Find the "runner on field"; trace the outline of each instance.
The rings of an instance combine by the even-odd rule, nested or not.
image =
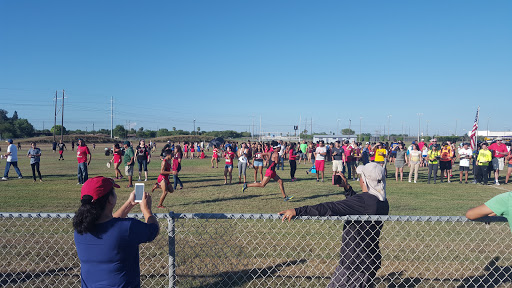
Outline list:
[[[273,149],[273,152],[267,153],[262,153],[263,157],[267,156],[270,160],[269,166],[266,171],[265,175],[261,183],[254,183],[248,184],[244,183],[242,191],[243,192],[249,187],[257,187],[264,188],[271,178],[278,182],[284,201],[287,201],[293,198],[293,196],[287,196],[285,192],[283,181],[276,173],[276,167],[278,163],[279,159],[279,152],[281,147],[276,141],[272,141],[271,145]]]

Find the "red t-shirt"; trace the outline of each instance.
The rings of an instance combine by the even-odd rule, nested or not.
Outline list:
[[[235,156],[236,155],[232,152],[227,152],[226,151],[225,156],[226,165],[233,165],[233,160]]]
[[[508,155],[504,154],[501,154],[497,155],[496,152],[508,153],[508,151],[505,144],[502,144],[498,146],[497,143],[493,143],[487,148],[490,150],[496,151],[494,153],[494,157],[499,158],[505,157]]]
[[[87,155],[90,154],[91,154],[90,151],[87,146],[78,146],[77,149],[77,159],[78,163],[82,163],[87,162]]]
[[[289,160],[296,160],[297,155],[295,150],[294,149],[290,149],[289,152]]]
[[[343,146],[344,152],[346,157],[346,161],[349,162],[353,160],[352,153],[352,152],[354,148],[352,146],[348,145],[347,146]]]
[[[418,144],[419,148],[419,151],[422,151],[424,146],[425,146],[425,142],[421,141],[423,142],[419,142]]]

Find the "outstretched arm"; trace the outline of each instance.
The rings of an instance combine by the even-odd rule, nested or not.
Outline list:
[[[470,209],[469,209],[466,214],[466,218],[473,220],[486,216],[496,216],[496,215],[489,207],[484,204],[481,205]]]

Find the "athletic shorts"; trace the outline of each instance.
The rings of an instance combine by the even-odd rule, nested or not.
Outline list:
[[[231,163],[230,165],[226,164],[225,167],[225,169],[227,169],[231,168],[232,170],[233,166]]]
[[[59,150],[59,154],[61,154],[62,156],[63,152],[62,150],[61,150]]]
[[[315,167],[317,171],[324,171],[325,164],[325,160],[315,160]]]
[[[508,168],[512,168],[512,164],[508,164]]]
[[[253,164],[254,167],[263,167],[263,161],[261,161],[255,160]]]
[[[498,157],[499,165],[499,170],[503,170],[504,168],[504,163],[505,165],[504,161],[505,162],[503,157],[499,158]]]
[[[494,170],[498,170],[500,168],[499,163],[499,159],[497,158],[493,158],[491,162],[492,168]]]
[[[277,175],[275,171],[269,168],[267,168],[267,169],[264,176],[267,177],[271,178],[275,178]]]
[[[129,166],[125,166],[125,176],[133,176],[134,165],[127,165]]]
[[[469,166],[460,166],[459,169],[459,171],[463,172],[464,171],[470,171]]]
[[[440,163],[440,170],[448,170],[452,169],[452,165],[451,161],[439,161]]]
[[[343,161],[341,160],[333,160],[332,163],[333,163],[332,170],[334,172],[341,172],[343,169]]]
[[[301,158],[302,159],[307,160],[307,153],[302,153]]]
[[[164,180],[166,185],[169,185],[169,176],[167,175],[161,175],[161,173],[158,177],[157,182],[159,185],[163,179]]]

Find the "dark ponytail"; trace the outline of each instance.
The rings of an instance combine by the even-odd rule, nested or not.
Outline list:
[[[114,188],[105,195],[99,198],[95,201],[91,201],[93,200],[92,196],[88,195],[84,195],[81,201],[81,205],[75,214],[73,218],[73,227],[75,231],[79,234],[83,235],[94,231],[95,225],[101,216],[105,209],[109,197],[113,194]]]

